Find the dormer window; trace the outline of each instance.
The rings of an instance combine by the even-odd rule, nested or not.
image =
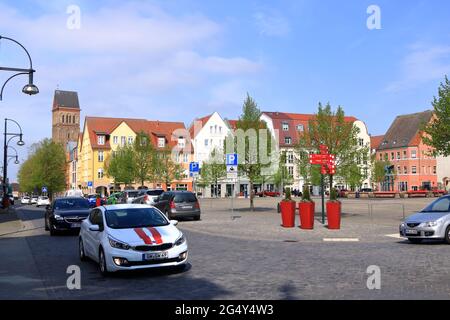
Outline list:
[[[158,140],[158,147],[161,148],[165,147],[165,138],[163,137],[159,137]]]
[[[178,140],[178,145],[180,148],[184,148],[185,146],[185,141],[184,137],[179,137]]]
[[[285,122],[283,122],[282,126],[282,130],[285,131],[289,131],[289,124]]]
[[[98,135],[97,138],[97,144],[100,145],[104,145],[105,143],[105,136],[103,135]]]

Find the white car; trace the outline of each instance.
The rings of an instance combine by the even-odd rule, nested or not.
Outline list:
[[[30,204],[37,204],[38,198],[37,196],[32,196],[30,202]]]
[[[26,196],[25,196],[21,198],[21,204],[30,204],[30,199],[31,201],[30,197]]]
[[[188,245],[185,237],[176,227],[178,222],[174,220],[169,220],[157,209],[152,206],[137,204],[120,204],[97,207],[91,211],[89,217],[82,222],[79,237],[79,254],[81,261],[90,258],[99,264],[100,272],[104,275],[116,271],[175,266],[184,267],[188,257]]]
[[[45,206],[50,205],[50,201],[48,197],[46,196],[42,196],[38,197],[37,203],[37,207],[41,206]]]

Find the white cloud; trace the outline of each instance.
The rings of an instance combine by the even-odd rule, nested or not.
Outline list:
[[[408,90],[416,88],[431,81],[443,79],[446,74],[450,74],[450,46],[444,46],[440,45],[432,46],[426,46],[422,44],[417,44],[411,47],[411,50],[401,63],[401,75],[400,79],[389,84],[386,90],[390,92],[398,92],[404,90]]]
[[[280,37],[285,36],[290,33],[290,27],[288,19],[278,12],[271,10],[266,10],[264,11],[259,11],[254,13],[253,17],[255,21],[256,26],[258,29],[260,34],[265,36],[269,36]]]

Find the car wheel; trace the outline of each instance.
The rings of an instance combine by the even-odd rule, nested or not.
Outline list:
[[[200,215],[196,216],[194,218],[195,221],[199,221],[200,219]]]
[[[416,238],[408,238],[409,241],[414,244],[420,244],[423,240],[424,239]]]
[[[450,244],[450,226],[448,226],[445,232],[445,242],[448,244]]]
[[[81,261],[83,261],[87,260],[85,253],[83,241],[81,237],[79,239],[79,256]]]
[[[100,272],[103,276],[107,276],[108,274],[107,266],[106,261],[105,255],[103,250],[104,249],[100,248],[99,253],[99,266]]]

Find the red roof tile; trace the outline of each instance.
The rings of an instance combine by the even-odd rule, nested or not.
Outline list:
[[[384,136],[385,135],[380,135],[378,136],[372,136],[370,137],[371,149],[378,149],[378,148],[383,140]]]

